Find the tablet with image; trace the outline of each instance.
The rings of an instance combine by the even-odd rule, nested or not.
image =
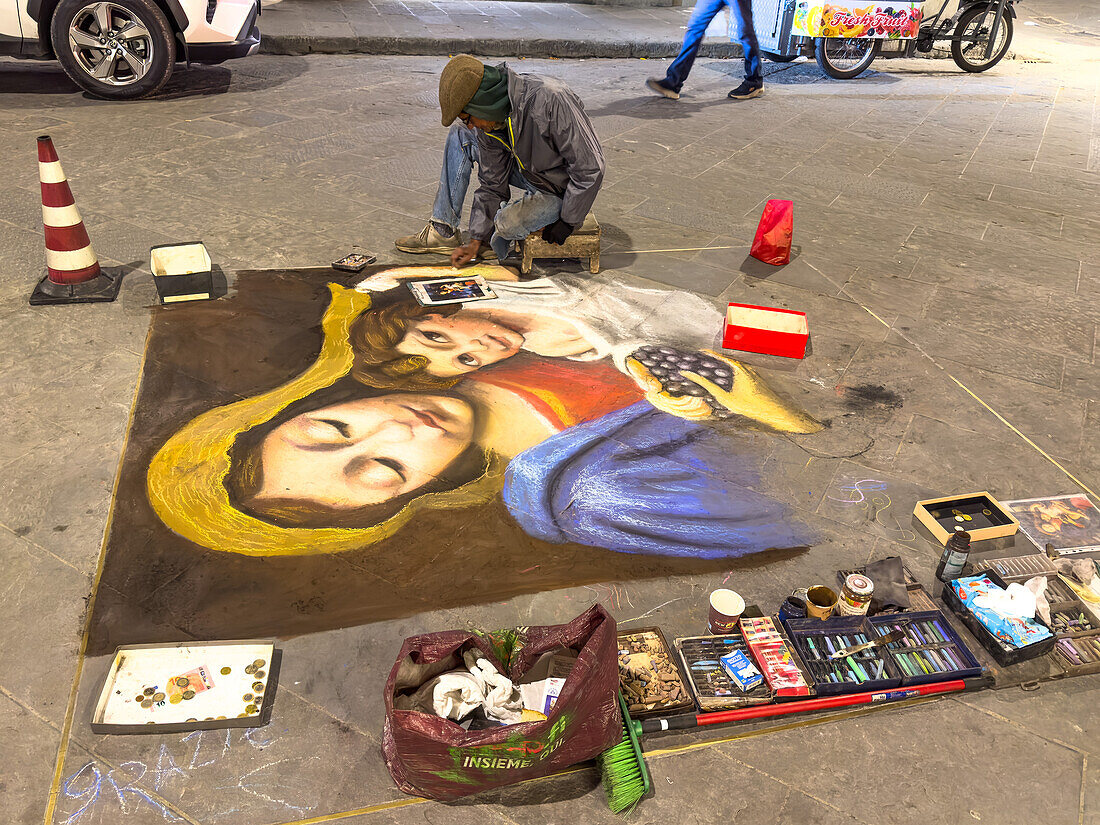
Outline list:
[[[481,276],[445,278],[408,283],[409,288],[418,302],[425,306],[450,304],[493,299],[497,296]]]

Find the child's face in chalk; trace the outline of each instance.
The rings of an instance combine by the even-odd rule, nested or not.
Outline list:
[[[404,338],[396,347],[397,351],[409,355],[419,355],[428,358],[427,373],[439,377],[452,377],[464,374],[503,360],[516,354],[525,341],[522,335],[473,312],[463,309],[448,317],[429,315],[410,324]]]

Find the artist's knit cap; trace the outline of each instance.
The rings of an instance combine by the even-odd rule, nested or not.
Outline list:
[[[439,99],[443,126],[449,126],[457,117],[478,90],[484,76],[484,64],[476,58],[467,54],[460,54],[452,58],[442,70],[439,86]]]

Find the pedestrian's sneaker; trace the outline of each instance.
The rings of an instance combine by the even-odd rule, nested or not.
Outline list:
[[[664,97],[669,99],[676,100],[680,97],[679,93],[665,86],[659,78],[651,77],[646,82],[647,88]]]
[[[746,100],[758,97],[763,94],[763,87],[761,83],[754,83],[746,79],[743,83],[728,93],[728,99]]]
[[[461,232],[457,230],[449,237],[442,236],[430,221],[418,234],[398,238],[395,242],[395,246],[401,251],[414,254],[435,253],[449,254],[456,248],[463,244]]]

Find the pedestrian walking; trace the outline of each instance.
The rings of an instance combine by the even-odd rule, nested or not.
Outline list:
[[[646,86],[651,90],[669,99],[677,99],[693,65],[707,28],[723,6],[728,6],[738,25],[739,39],[743,50],[745,79],[739,86],[728,93],[729,99],[746,100],[763,95],[762,60],[754,28],[752,13],[752,0],[698,0],[689,21],[680,52],[668,69],[664,79],[652,77],[646,81]]]

